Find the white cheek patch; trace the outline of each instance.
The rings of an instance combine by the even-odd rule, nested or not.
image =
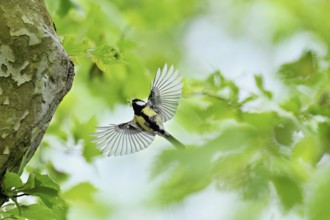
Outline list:
[[[141,101],[136,101],[135,103],[140,106],[144,106],[145,104],[145,102]]]

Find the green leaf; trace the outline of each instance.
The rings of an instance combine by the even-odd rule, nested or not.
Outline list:
[[[54,181],[55,179],[57,183],[61,182],[60,183],[65,181],[68,180],[69,176],[69,174],[60,170],[59,170],[50,162],[48,162],[47,165],[47,170],[50,176],[52,176],[53,179],[54,177]]]
[[[95,117],[91,117],[88,121],[84,122],[80,122],[77,118],[74,118],[74,124],[72,129],[71,130],[73,134],[75,141],[83,140],[83,155],[87,162],[92,162],[92,161],[95,157],[100,155],[100,151],[96,148],[95,143],[92,142],[93,138],[94,138],[91,134],[95,132],[95,128],[97,125],[97,121]]]
[[[71,214],[75,215],[72,213],[77,212],[76,217],[78,219],[82,217],[91,216],[90,218],[97,219],[108,219],[110,214],[113,210],[109,203],[104,203],[103,201],[99,201],[94,195],[99,191],[91,183],[85,182],[81,182],[67,191],[63,193],[63,196],[68,203],[69,203],[71,208],[73,208]]]
[[[281,79],[287,83],[298,84],[312,84],[316,78],[317,74],[318,65],[317,64],[316,55],[311,51],[307,51],[296,61],[283,65],[279,71],[278,74]]]
[[[250,146],[250,149],[246,149],[245,151],[237,152],[231,154],[225,155],[216,160],[213,164],[213,168],[212,173],[216,181],[218,187],[222,190],[233,191],[231,190],[239,191],[243,198],[249,200],[253,199],[254,200],[266,199],[269,195],[269,172],[266,167],[264,162],[264,158],[258,158],[259,155]]]
[[[93,60],[102,71],[106,71],[106,66],[109,64],[114,64],[119,62],[122,58],[122,56],[120,52],[114,48],[106,44],[105,45],[101,45],[97,47],[93,50],[91,52],[92,58]]]
[[[223,75],[219,70],[218,70],[209,75],[211,76],[209,76],[206,81],[207,85],[207,88],[212,90],[215,91],[219,89],[224,87],[226,82],[226,80]]]
[[[185,151],[171,150],[164,151],[157,159],[152,172],[152,176],[154,177],[166,171],[169,173],[169,177],[166,181],[162,182],[156,195],[156,201],[161,204],[174,203],[180,202],[187,196],[197,191],[199,191],[207,187],[211,183],[211,179],[210,172],[211,168],[210,164],[211,160],[210,158],[212,154],[209,153],[213,152],[209,150],[189,148],[191,149],[185,149]]]
[[[255,128],[251,126],[244,124],[226,124],[228,125],[223,125],[223,129],[219,135],[211,141],[205,144],[205,146],[213,149],[216,151],[233,151],[242,150],[246,149],[246,147],[252,146],[256,148],[261,147],[257,145],[258,141],[259,140],[255,138],[256,132]]]
[[[27,181],[20,189],[22,191],[36,187],[35,186],[35,175],[34,173],[30,173]]]
[[[239,89],[236,84],[232,81],[225,78],[219,70],[214,72],[207,78],[207,79],[205,83],[199,82],[199,84],[202,83],[204,90],[203,92],[204,94],[214,98],[218,97],[223,100],[228,100],[226,101],[234,104],[238,104],[239,96]]]
[[[259,92],[260,90],[264,96],[265,95],[268,99],[272,99],[272,93],[269,91],[265,89],[264,90],[263,80],[262,76],[256,75],[254,76],[255,82],[256,83],[258,90],[259,88]]]
[[[316,164],[319,160],[322,154],[321,146],[320,146],[319,142],[315,137],[311,135],[312,136],[306,136],[296,143],[292,151],[293,158],[297,159],[301,159],[306,162],[312,165],[316,165]]]
[[[94,195],[98,190],[91,184],[87,182],[82,182],[84,183],[80,183],[69,190],[63,193],[63,197],[68,201],[73,202],[84,201],[82,202],[93,203],[94,201]]]
[[[84,143],[83,152],[82,152],[84,157],[86,161],[90,163],[91,162],[92,162],[95,157],[100,156],[100,150],[96,148],[95,143],[91,142],[86,142],[88,143]]]
[[[64,201],[59,197],[60,188],[48,175],[44,175],[37,173],[31,173],[29,177],[27,182],[19,190],[30,195],[38,196],[48,207],[53,208],[55,207],[53,206],[60,206],[64,207],[66,206]]]
[[[39,204],[33,204],[28,206],[22,205],[20,207],[21,212],[21,216],[19,216],[19,212],[17,208],[11,209],[6,212],[9,213],[15,216],[13,219],[19,218],[20,219],[24,219],[39,220],[43,220],[47,219],[52,220],[56,220],[58,219],[54,212],[43,204],[41,203],[37,203]]]
[[[121,39],[120,39],[117,44],[118,44],[118,45],[120,49],[120,51],[123,51],[135,48],[136,47],[136,43],[129,39],[125,38]]]
[[[60,5],[58,10],[58,14],[62,17],[66,16],[70,9],[73,9],[75,5],[71,0],[60,0]]]
[[[63,199],[59,195],[60,188],[48,175],[44,175],[37,173],[31,173],[26,183],[22,185],[22,182],[18,180],[17,175],[10,174],[7,180],[8,183],[15,183],[17,187],[17,192],[39,197],[44,204],[39,203],[34,205],[27,206],[23,206],[21,210],[22,212],[22,216],[33,219],[45,219],[47,216],[47,219],[56,219],[62,220],[66,219],[67,205]],[[18,214],[19,210],[12,209],[12,214]],[[40,211],[39,216],[35,217],[38,213],[38,209]]]
[[[322,122],[318,124],[318,137],[320,145],[320,149],[318,149],[322,152],[324,152],[324,151],[329,153],[330,151],[330,145],[329,147],[330,139],[330,122],[328,121],[326,122]],[[320,154],[319,156],[321,156]]]
[[[268,203],[267,199],[263,198],[261,198],[257,200],[239,201],[236,203],[235,204],[235,211],[234,211],[230,214],[233,216],[228,218],[228,219],[235,220],[242,220],[242,216],[244,219],[245,220],[249,220],[264,219],[260,216],[262,216],[263,210],[267,207]]]
[[[3,183],[3,187],[6,192],[8,192],[12,191],[12,188],[16,188],[16,189],[22,186],[23,185],[22,180],[21,180],[19,175],[15,173],[11,172],[6,172]]]
[[[50,125],[47,129],[47,130],[46,134],[49,135],[53,135],[65,141],[68,139],[68,135],[67,132],[64,131],[62,127],[63,125],[62,123],[57,120],[52,120],[52,123]]]
[[[303,105],[301,101],[298,96],[294,96],[294,97],[289,98],[284,101],[284,102],[280,104],[281,107],[286,110],[295,114],[299,114],[301,113],[301,109]]]
[[[54,182],[48,175],[43,175],[38,173],[34,173],[35,181],[35,186],[38,187],[53,190],[56,192],[59,192],[60,190],[60,189],[59,185]]]
[[[259,90],[263,90],[263,79],[260,75],[256,75],[254,76],[255,82],[256,84],[259,89]]]
[[[249,102],[256,100],[258,97],[257,95],[253,94],[251,94],[251,95],[244,99],[240,102],[240,105],[243,105]]]
[[[329,187],[330,183],[330,179],[329,175],[328,175],[330,171],[329,167],[322,167],[321,169],[312,176],[310,184],[308,189],[311,190],[308,192],[308,196],[306,199],[306,205],[308,212],[308,219],[313,220],[328,220],[329,218],[329,208],[328,204],[330,200],[330,189]]]
[[[297,128],[292,120],[288,119],[282,119],[274,128],[274,136],[276,140],[279,144],[289,146],[293,141],[293,132],[297,130]]]
[[[274,126],[278,126],[281,122],[281,119],[276,112],[267,112],[253,113],[247,112],[242,115],[242,118],[244,122],[258,130],[259,134],[258,137],[261,138],[272,138],[271,135],[272,135]],[[264,135],[259,135],[262,134]]]
[[[71,35],[66,35],[63,40],[62,43],[62,44],[66,51],[70,56],[78,56],[87,55],[87,51],[90,47],[88,40],[86,39],[82,41],[81,42],[77,41],[76,37]]]
[[[240,110],[233,106],[231,102],[227,100],[217,99],[215,97],[211,98],[207,98],[207,100],[212,104],[206,108],[202,110],[205,114],[201,113],[201,116],[206,120],[210,121],[210,125],[212,123],[217,124],[219,119],[219,121],[223,120],[236,118],[237,114]]]
[[[73,118],[74,122],[73,126],[71,129],[71,131],[73,135],[75,141],[77,142],[82,139],[85,140],[92,140],[93,138],[91,135],[91,133],[95,132],[95,127],[97,126],[97,122],[96,117],[90,117],[87,122],[82,122],[77,118]]]
[[[183,112],[184,111],[180,112],[180,110],[177,115],[178,121],[187,129],[191,131],[201,131],[199,132],[205,131],[205,129],[202,117],[197,113],[201,111],[201,108],[198,106],[191,103],[188,103],[182,102],[181,105],[182,108],[186,110]],[[194,120],[191,120],[191,118],[194,118]]]
[[[302,204],[303,200],[303,190],[299,183],[293,179],[291,177],[282,175],[277,175],[279,176],[273,176],[272,181],[274,184],[278,195],[281,201],[281,203],[286,210],[290,210],[291,209],[296,205]]]

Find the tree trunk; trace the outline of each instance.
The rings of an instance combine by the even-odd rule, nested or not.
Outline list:
[[[4,174],[8,171],[20,173],[22,169],[31,158],[39,145],[51,119],[57,107],[62,99],[71,87],[74,75],[74,66],[57,37],[53,23],[48,13],[43,0],[0,0],[0,188]],[[0,207],[6,198],[0,198]]]

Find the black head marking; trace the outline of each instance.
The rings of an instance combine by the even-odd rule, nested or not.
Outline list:
[[[142,101],[144,100],[137,99],[133,99],[132,102],[132,104],[135,114],[140,115],[142,110],[146,105],[146,102]]]

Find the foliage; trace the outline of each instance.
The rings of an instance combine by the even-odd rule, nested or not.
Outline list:
[[[28,180],[24,184],[18,175],[19,174],[7,172],[5,176],[3,184],[3,194],[13,201],[17,208],[12,208],[10,204],[6,206],[1,209],[0,214],[3,218],[36,219],[44,219],[46,215],[48,219],[66,219],[67,207],[66,203],[59,194],[60,192],[60,187],[47,175],[42,175],[38,173],[30,173]],[[37,203],[27,206],[18,204],[17,198],[24,196],[34,196],[40,199]]]
[[[68,0],[54,1],[48,0],[47,4],[54,20],[63,45],[75,62],[77,73],[72,91],[62,102],[48,130],[43,145],[28,168],[32,172],[25,184],[15,174],[7,173],[5,181],[5,194],[17,204],[17,196],[27,194],[39,197],[38,202],[28,205],[19,204],[19,209],[4,207],[1,212],[4,217],[9,216],[33,218],[37,215],[54,216],[58,219],[65,218],[68,203],[69,209],[81,211],[92,210],[92,216],[105,219],[114,212],[114,204],[106,204],[94,198],[99,189],[92,183],[84,181],[71,185],[63,193],[63,199],[59,195],[59,186],[48,177],[37,172],[47,172],[55,181],[64,185],[69,182],[70,174],[61,171],[51,157],[45,155],[55,149],[72,158],[78,152],[90,167],[100,155],[93,142],[91,136],[105,112],[126,104],[127,99],[133,97],[146,97],[155,69],[167,63],[182,66],[188,55],[183,44],[185,34],[191,24],[201,16],[207,16],[220,5],[229,8],[231,13],[222,12],[221,17],[227,19],[228,31],[234,36],[243,35],[247,38],[254,38],[256,30],[243,19],[258,9],[266,11],[271,24],[263,36],[273,48],[301,33],[307,33],[322,48],[321,52],[308,47],[295,58],[281,63],[273,73],[272,78],[278,87],[269,87],[269,76],[263,73],[253,74],[253,90],[247,91],[238,84],[236,80],[219,70],[211,72],[201,72],[199,79],[192,78],[184,68],[180,69],[184,76],[184,93],[174,120],[180,125],[176,136],[189,137],[184,140],[189,147],[184,151],[169,149],[161,151],[150,165],[151,181],[157,182],[157,190],[149,195],[155,205],[182,204],[194,195],[215,185],[220,192],[236,192],[245,205],[237,205],[231,217],[239,220],[243,215],[251,219],[262,218],[263,213],[278,200],[282,215],[292,213],[303,219],[327,219],[329,215],[326,205],[330,199],[329,177],[330,107],[329,22],[330,4],[326,1],[260,1],[256,0],[208,1],[194,0],[187,3],[183,1],[114,1]],[[216,16],[211,16],[214,23],[220,22]]]

